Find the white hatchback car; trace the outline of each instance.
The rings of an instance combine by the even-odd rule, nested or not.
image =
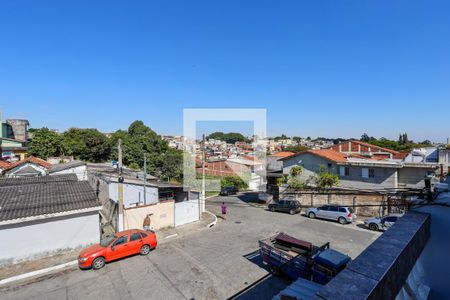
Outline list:
[[[355,221],[357,217],[352,208],[348,207],[344,207],[336,205],[327,205],[315,208],[308,208],[306,212],[306,216],[310,218],[319,218],[337,221],[341,224],[346,224]]]

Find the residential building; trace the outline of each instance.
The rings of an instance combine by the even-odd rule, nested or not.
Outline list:
[[[299,177],[305,181],[313,184],[312,178],[323,168],[327,171],[339,176],[340,182],[338,187],[348,189],[378,190],[383,189],[410,188],[423,188],[425,184],[424,179],[434,175],[438,167],[437,163],[414,163],[408,162],[398,159],[384,158],[394,156],[396,154],[385,151],[380,151],[378,155],[368,156],[364,156],[359,153],[346,153],[338,152],[332,149],[316,149],[295,154],[281,159],[283,162],[283,174],[287,175],[292,167],[298,165],[303,167],[303,171]]]
[[[85,163],[81,161],[76,160],[65,163],[57,164],[52,165],[48,170],[48,174],[54,176],[52,175],[71,174],[75,174],[78,178],[79,182],[80,181],[88,180],[87,175],[87,168],[86,163]]]
[[[394,150],[381,147],[373,145],[356,140],[350,140],[348,141],[342,142],[333,146],[329,148],[335,151],[349,155],[351,154],[355,155],[358,154],[367,157],[372,157],[382,159],[404,159],[407,154],[399,152]]]
[[[3,175],[7,177],[28,177],[41,176],[46,175],[48,171],[52,165],[44,160],[33,156],[30,156],[14,163],[10,163],[3,171]]]
[[[205,174],[207,175],[224,177],[229,176],[240,176],[248,178],[248,185],[250,190],[258,190],[261,185],[264,184],[265,177],[261,176],[261,171],[264,171],[264,163],[258,160],[253,157],[247,156],[240,156],[234,158],[224,159],[209,161],[205,162]],[[202,173],[202,168],[203,167],[199,166],[195,169],[197,173]]]
[[[28,128],[29,124],[28,120],[18,119],[9,119],[3,122],[0,117],[0,145],[1,159],[11,161],[21,160],[25,158],[27,149],[26,145],[28,137]]]
[[[147,214],[153,214],[152,218],[152,228],[156,230],[164,227],[173,226],[177,226],[200,220],[200,211],[199,192],[188,189],[186,190],[184,185],[159,181],[155,177],[147,174],[147,180],[144,186],[144,181],[142,172],[138,172],[124,168],[121,178],[123,179],[122,186],[123,195],[124,223],[119,225],[118,215],[119,187],[119,176],[115,168],[102,164],[88,164],[88,178],[92,185],[96,190],[102,203],[108,203],[104,206],[110,207],[109,211],[104,211],[103,214],[108,216],[109,227],[111,226],[116,230],[124,225],[123,229],[141,228],[143,220]]]
[[[79,181],[73,173],[68,175],[34,177],[28,178],[12,178],[0,179],[0,240],[4,241],[0,249],[0,265],[4,265],[18,262],[25,260],[40,258],[64,251],[80,248],[94,243],[98,243],[100,239],[99,218],[99,211],[101,207],[94,191],[87,181]]]
[[[0,142],[1,160],[13,162],[20,160],[22,160],[26,157],[26,153],[28,149],[25,142],[19,141],[12,139],[1,137],[0,138]]]

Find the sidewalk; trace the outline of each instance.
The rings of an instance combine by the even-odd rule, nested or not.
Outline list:
[[[200,230],[209,229],[206,227],[216,219],[209,213],[203,213],[201,220],[196,222],[183,225],[176,227],[164,228],[156,232],[158,243],[160,244],[168,241],[175,237],[181,237]]]
[[[47,268],[49,268],[76,261],[79,253],[82,249],[81,248],[63,252],[61,252],[55,255],[35,260],[18,263],[13,265],[5,266],[0,268],[0,280]],[[208,229],[207,226],[215,220],[214,216],[208,213],[202,213],[202,220],[192,223],[191,223],[174,228],[165,228],[157,231],[156,233],[159,245],[165,243],[176,237],[182,237],[198,231]],[[74,269],[78,268],[77,264],[74,264],[63,269]]]

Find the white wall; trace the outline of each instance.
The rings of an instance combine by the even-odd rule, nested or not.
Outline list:
[[[126,208],[131,206],[135,206],[136,203],[144,204],[144,195],[143,186],[141,185],[130,184],[124,183],[123,186],[123,197],[124,207]],[[146,193],[147,197],[146,200],[146,204],[154,204],[159,202],[158,188],[146,186]],[[109,196],[113,201],[118,202],[118,183],[112,181],[109,185]]]
[[[191,200],[189,201],[176,202],[175,205],[175,226],[177,226],[197,221],[199,220],[199,201],[197,200]]]
[[[94,214],[74,217],[70,218],[67,216],[63,219],[52,219],[42,220],[36,223],[30,222],[27,226],[23,226],[24,223],[0,227],[0,265],[2,265],[35,258],[44,257],[63,249],[69,249],[76,248],[100,242],[99,215],[95,212]]]
[[[71,168],[63,170],[56,172],[52,172],[51,175],[71,174],[76,174],[78,178],[79,181],[83,181],[87,180],[87,169],[86,165],[82,165],[84,166],[80,166],[73,168]]]

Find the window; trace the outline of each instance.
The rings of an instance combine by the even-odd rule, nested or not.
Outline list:
[[[147,236],[147,234],[142,232],[141,231],[142,238],[146,238]]]
[[[328,210],[329,208],[329,206],[323,206],[318,208],[321,210]]]
[[[385,220],[385,221],[390,222],[396,222],[397,221],[397,217],[387,217]]]
[[[340,167],[340,176],[347,177],[350,175],[350,169],[349,167],[341,166]]]
[[[135,234],[131,234],[130,239],[130,243],[131,241],[140,240],[141,238],[141,237],[139,233],[133,233]]]
[[[368,178],[369,176],[369,169],[367,168],[362,168],[361,171],[362,172],[361,175],[363,178]]]
[[[113,243],[113,246],[122,245],[120,244],[125,244],[127,242],[128,238],[128,236],[123,236],[119,238]]]
[[[347,213],[347,212],[346,208],[342,207],[340,207],[339,210],[339,212]]]
[[[375,169],[371,169],[373,168],[369,169],[369,178],[374,178],[375,176]]]
[[[339,207],[335,206],[330,206],[329,209],[329,211],[336,212],[339,210]]]

